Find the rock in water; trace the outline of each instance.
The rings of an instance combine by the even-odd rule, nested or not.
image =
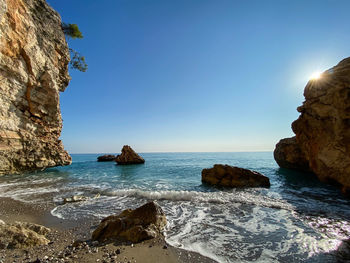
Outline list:
[[[297,120],[293,122],[292,128],[296,136],[295,140],[301,153],[300,159],[305,159],[311,171],[314,172],[321,181],[334,183],[340,186],[344,194],[350,195],[350,58],[346,58],[334,67],[324,72],[319,79],[310,80],[306,86],[304,92],[305,100],[298,110],[301,114]],[[285,144],[278,144],[276,145],[275,154],[276,161],[281,167],[292,168],[284,162],[282,156],[276,153],[286,151]],[[295,169],[301,169],[297,165]],[[302,164],[302,168],[306,167]]]
[[[102,155],[104,156],[99,156],[97,159],[98,163],[99,162],[115,161],[116,160],[116,156],[114,155]]]
[[[0,174],[8,174],[39,169],[61,165],[67,165],[71,163],[71,158],[64,149],[62,143],[59,139],[62,126],[62,121],[59,102],[59,93],[64,91],[70,80],[68,73],[69,51],[61,25],[60,15],[52,9],[44,0],[0,0],[0,131]]]
[[[45,237],[50,231],[50,229],[40,225],[29,223],[25,223],[17,222],[13,224],[0,224],[0,249],[13,248],[23,248],[32,247],[38,245],[45,245],[49,243],[49,240]]]
[[[123,240],[130,241],[134,243],[140,242],[144,240],[151,239],[162,235],[162,230],[166,225],[167,221],[164,213],[160,206],[155,202],[150,202],[134,210],[129,209],[125,210],[119,215],[113,215],[103,219],[98,227],[92,234],[92,240],[97,240],[101,242],[111,240]]]
[[[217,186],[228,187],[270,187],[270,183],[269,178],[255,171],[227,165],[215,164],[213,168],[203,169],[202,172],[202,182]]]
[[[296,137],[291,137],[293,138],[289,138],[281,139],[276,146],[276,148],[274,152],[274,157],[279,166],[284,168],[291,169],[295,169],[307,172],[311,171],[310,170],[308,162],[305,156],[301,150],[299,145],[297,144]]]
[[[141,164],[145,162],[145,160],[134,151],[130,146],[126,145],[124,145],[122,149],[122,153],[121,154],[117,156],[116,160],[117,164],[125,165],[128,164]]]

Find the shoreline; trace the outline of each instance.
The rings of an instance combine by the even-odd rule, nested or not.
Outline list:
[[[0,197],[0,219],[7,223],[13,223],[16,221],[33,223],[45,226],[52,230],[47,237],[51,242],[47,245],[38,246],[24,249],[0,249],[0,262],[87,262],[143,262],[147,263],[158,262],[171,263],[192,262],[215,263],[216,261],[201,255],[197,253],[174,247],[166,243],[165,239],[151,239],[137,244],[115,243],[91,245],[91,233],[100,221],[94,220],[75,221],[57,218],[51,214],[51,210],[55,207],[54,203],[47,198],[45,203],[28,203],[20,201],[7,197]],[[85,242],[86,246],[81,248],[75,248],[71,245],[78,240]]]

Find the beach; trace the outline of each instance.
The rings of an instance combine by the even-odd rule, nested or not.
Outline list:
[[[87,220],[77,221],[65,220],[52,216],[50,212],[54,205],[49,199],[43,204],[26,203],[8,198],[0,198],[0,218],[7,223],[11,223],[17,221],[35,223],[49,227],[51,231],[48,236],[50,243],[47,245],[23,249],[12,249],[0,250],[0,261],[5,263],[9,262],[143,262],[147,263],[156,262],[168,262],[172,263],[183,262],[201,262],[210,263],[215,261],[195,253],[172,247],[162,239],[150,240],[136,244],[126,243],[112,243],[92,245],[91,239],[91,233],[94,228],[100,222]],[[77,240],[82,242],[81,248],[72,246]]]

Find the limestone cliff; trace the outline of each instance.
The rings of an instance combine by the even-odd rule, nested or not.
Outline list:
[[[61,133],[62,123],[59,101],[59,92],[63,92],[70,79],[68,72],[69,52],[65,37],[61,27],[61,18],[44,0],[0,0],[0,174],[18,173],[60,165],[66,165],[71,163],[71,158],[65,150],[59,138]]]
[[[324,72],[319,79],[309,81],[304,91],[305,100],[303,105],[297,109],[301,114],[297,120],[292,123],[292,129],[296,135],[293,147],[292,145],[279,142],[275,150],[275,158],[280,166],[288,168],[283,164],[289,157],[289,160],[297,160],[292,168],[300,169],[304,170],[309,169],[316,174],[321,181],[333,183],[341,186],[343,193],[350,195],[350,57],[343,60],[336,66]],[[300,151],[299,159],[289,155],[294,155],[298,151]],[[285,147],[291,147],[298,150],[296,151],[288,151]],[[279,154],[282,152],[287,154]]]

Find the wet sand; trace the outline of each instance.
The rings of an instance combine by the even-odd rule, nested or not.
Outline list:
[[[51,215],[50,211],[54,208],[54,204],[50,201],[39,203],[26,203],[14,200],[10,198],[0,198],[0,219],[7,223],[11,223],[17,221],[34,223],[43,225],[50,228],[52,231],[47,237],[51,242],[47,245],[24,249],[4,249],[0,250],[0,262],[37,262],[126,262],[135,263],[133,262],[152,263],[158,262],[162,263],[193,262],[213,263],[214,261],[198,254],[181,249],[172,247],[166,243],[162,238],[145,241],[137,244],[116,243],[100,244],[90,241],[91,233],[100,222],[95,220],[73,221],[60,219]],[[47,200],[52,200],[48,196]],[[78,244],[77,240],[81,242]]]

